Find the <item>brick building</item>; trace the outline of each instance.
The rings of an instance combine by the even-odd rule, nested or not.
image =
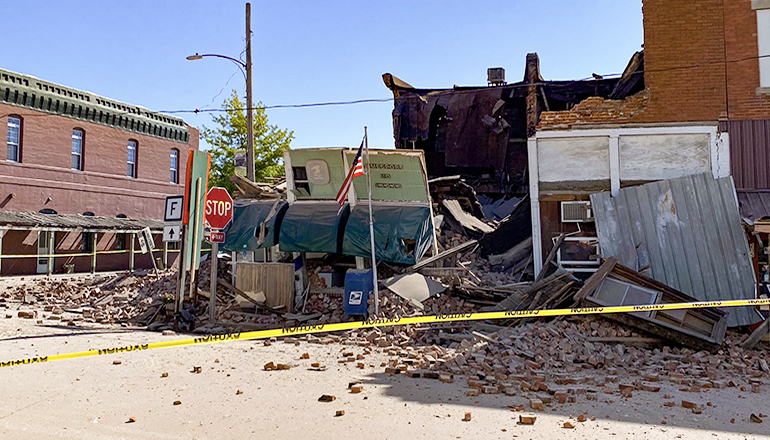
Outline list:
[[[706,0],[695,2],[674,2],[662,0],[643,0],[644,30],[643,71],[644,90],[624,99],[589,98],[565,111],[541,112],[537,134],[529,139],[530,167],[530,194],[533,199],[533,233],[536,265],[540,264],[555,235],[575,232],[576,225],[562,222],[563,205],[588,200],[588,193],[607,190],[616,194],[623,186],[705,172],[717,177],[732,175],[741,205],[747,200],[757,198],[770,202],[770,0]],[[591,225],[583,225],[583,236],[590,241]]]
[[[198,148],[199,131],[179,118],[153,112],[141,107],[120,102],[9,71],[0,70],[0,156],[0,211],[59,215],[59,226],[49,220],[36,225],[0,224],[1,256],[47,254],[53,237],[53,254],[74,254],[79,256],[53,258],[50,270],[42,257],[36,264],[35,258],[1,258],[0,276],[65,270],[65,265],[74,265],[74,271],[127,269],[130,265],[139,268],[152,267],[149,256],[134,255],[132,243],[135,235],[131,231],[152,225],[157,231],[158,219],[162,219],[165,196],[183,193],[183,174],[188,151]],[[98,258],[95,265],[89,254],[108,252]],[[80,221],[84,217],[100,218],[104,221]],[[131,219],[112,223],[105,219]]]

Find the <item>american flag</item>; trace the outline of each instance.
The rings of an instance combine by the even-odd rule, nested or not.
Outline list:
[[[341,210],[348,196],[348,194],[352,185],[352,182],[355,177],[364,175],[364,169],[362,161],[362,153],[364,142],[362,141],[354,160],[353,164],[344,181],[336,197],[336,200],[339,205]]]

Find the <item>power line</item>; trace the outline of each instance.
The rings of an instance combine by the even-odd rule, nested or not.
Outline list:
[[[395,97],[389,98],[375,98],[344,101],[336,101],[293,104],[282,104],[252,107],[253,110],[262,110],[288,108],[305,108],[350,105],[369,103],[382,103],[395,101]],[[745,57],[737,59],[718,61],[711,61],[670,67],[658,69],[645,69],[640,71],[632,72],[631,75],[689,69],[719,64],[736,63],[757,59],[770,58],[770,54]],[[415,89],[412,96],[408,96],[409,99],[421,99],[420,92],[434,96],[444,94],[450,94],[477,93],[486,92],[494,88],[479,86],[472,89],[460,90],[455,88],[434,90],[428,89]],[[205,109],[210,103],[201,108],[154,111],[146,110],[149,114],[192,114],[237,111],[246,111],[247,107]],[[593,77],[588,77],[582,79],[567,81],[558,85],[552,82],[519,83],[498,87],[502,89],[513,89],[544,86],[555,87],[567,87],[582,82],[601,81]],[[600,75],[604,79],[611,77],[622,76],[622,72]],[[131,113],[124,111],[113,111],[118,115],[128,115]],[[214,99],[222,93],[221,89]],[[228,84],[232,77],[228,78]]]

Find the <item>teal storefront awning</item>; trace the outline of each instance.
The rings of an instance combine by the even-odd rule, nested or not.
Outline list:
[[[236,204],[234,208],[234,217],[232,222],[226,230],[226,237],[223,250],[239,252],[246,250],[254,251],[261,248],[272,247],[278,242],[278,230],[281,220],[289,206],[287,202],[283,201],[278,202],[276,215],[268,221],[266,225],[265,242],[259,246],[258,241],[260,224],[267,218],[276,201],[254,201],[241,204]]]
[[[279,250],[283,252],[307,252],[330,253],[340,253],[341,249],[338,245],[342,238],[341,236],[349,210],[347,207],[338,215],[339,205],[335,202],[299,202],[290,206],[284,217],[280,227]]]
[[[372,206],[376,256],[378,260],[402,264],[414,264],[425,254],[432,244],[433,237],[430,210],[429,206],[412,204],[380,204],[376,203]],[[343,254],[370,258],[371,253],[368,204],[358,204],[351,212],[345,229],[342,247]]]
[[[236,206],[232,223],[226,231],[226,240],[222,248],[229,251],[253,251],[278,244],[280,251],[342,254],[371,258],[368,204],[360,204],[352,209],[347,206],[338,214],[339,206],[334,202],[299,202],[289,205],[285,201],[279,202],[277,213],[266,225],[266,240],[262,245],[258,245],[259,226],[267,217],[273,205],[273,201],[258,201]],[[430,208],[423,204],[389,203],[373,203],[373,209],[376,256],[381,261],[402,264],[415,264],[425,254],[432,244],[432,230]]]

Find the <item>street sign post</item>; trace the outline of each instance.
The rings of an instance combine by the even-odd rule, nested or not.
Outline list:
[[[224,243],[225,241],[225,233],[220,231],[211,231],[210,233],[209,240],[212,244],[217,243]]]
[[[209,322],[215,322],[216,312],[217,278],[218,256],[219,243],[225,242],[225,233],[220,230],[227,228],[233,217],[233,200],[229,193],[223,188],[219,187],[215,187],[210,189],[206,196],[205,207],[205,222],[211,228],[209,239],[212,244],[211,259],[210,293],[209,300]]]
[[[165,225],[163,231],[163,242],[177,242],[181,241],[181,225]]]
[[[138,235],[138,239],[140,246],[142,254],[146,254],[148,251],[150,252],[155,249],[154,240],[151,233],[150,229],[146,227],[140,231]]]
[[[206,197],[205,208],[205,220],[211,229],[225,229],[232,220],[233,216],[233,199],[225,189],[220,187],[215,187],[210,189]]]
[[[169,222],[173,222],[182,221],[183,217],[184,207],[184,195],[178,195],[174,196],[166,196],[165,210],[164,221]]]
[[[151,231],[148,227],[144,227],[138,234],[138,239],[140,247],[142,254],[150,253],[150,257],[156,274],[156,276],[158,271],[154,256],[152,251],[155,249],[154,237],[153,239]]]

